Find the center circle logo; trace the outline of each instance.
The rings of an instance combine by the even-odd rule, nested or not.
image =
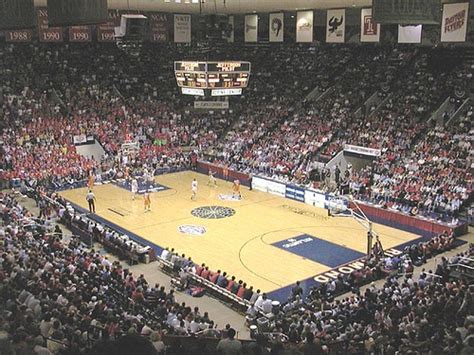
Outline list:
[[[219,219],[233,216],[234,215],[236,211],[233,209],[228,207],[220,206],[202,206],[204,207],[199,207],[192,210],[191,213],[193,216],[206,219]]]

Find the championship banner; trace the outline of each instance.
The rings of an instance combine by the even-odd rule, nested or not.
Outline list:
[[[327,10],[326,27],[326,43],[344,43],[345,39],[345,9],[337,9],[335,10]]]
[[[421,43],[421,41],[422,25],[412,26],[411,25],[405,26],[399,25],[398,28],[398,43]]]
[[[258,15],[246,15],[245,18],[245,24],[244,28],[245,34],[244,33],[245,42],[257,42],[258,40]]]
[[[105,24],[97,26],[97,38],[98,42],[115,42],[115,27],[120,25],[121,17],[120,13],[116,10],[108,10],[108,20]]]
[[[373,0],[372,5],[374,20],[376,23],[383,24],[440,24],[440,17],[441,1],[439,0]]]
[[[72,26],[70,27],[69,28],[69,42],[91,42],[92,37],[91,32],[91,26]]]
[[[174,16],[174,43],[191,43],[191,15],[186,15],[179,14]]]
[[[38,23],[38,27],[39,41],[42,42],[63,42],[63,29],[60,27],[48,27],[48,14],[46,8],[39,8],[37,12]]]
[[[229,16],[228,19],[228,25],[227,38],[227,42],[229,43],[233,43],[234,41],[234,16]]]
[[[313,23],[314,25],[313,16],[314,16],[313,11],[303,11],[297,12],[296,31],[296,42],[304,43],[305,42],[313,42]]]
[[[150,33],[150,42],[159,42],[161,43],[168,42],[168,14],[164,13],[151,13],[147,14],[149,19]]]
[[[29,42],[32,40],[33,34],[32,30],[12,30],[10,31],[6,31],[5,34],[5,38],[6,42]]]
[[[376,24],[373,19],[372,13],[372,9],[361,9],[361,19],[360,42],[380,42],[380,24]]]
[[[284,14],[282,13],[271,13],[269,16],[269,41],[272,42],[283,42],[284,40]]]
[[[466,40],[467,24],[469,12],[469,3],[460,3],[444,4],[443,9],[443,13],[441,31],[441,42],[465,42]]]

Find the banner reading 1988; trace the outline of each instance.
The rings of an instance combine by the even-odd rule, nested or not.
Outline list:
[[[26,29],[24,30],[14,30],[6,31],[5,34],[5,38],[6,42],[29,42],[32,40],[33,34],[32,30]]]

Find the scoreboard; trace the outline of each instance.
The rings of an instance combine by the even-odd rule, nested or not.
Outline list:
[[[225,73],[208,73],[207,78],[208,84],[208,88],[243,88],[247,87],[249,77],[249,73],[244,73],[229,72]]]
[[[210,90],[211,96],[241,95],[242,89],[247,87],[250,75],[250,70],[251,66],[250,62],[234,61],[206,62],[192,61],[178,61],[174,63],[175,76],[178,86],[184,94],[204,96],[206,90]]]

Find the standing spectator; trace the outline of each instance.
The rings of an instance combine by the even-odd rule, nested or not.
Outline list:
[[[95,199],[96,199],[94,194],[91,189],[89,191],[86,196],[86,199],[88,203],[89,209],[89,210],[91,213],[95,213]]]
[[[225,338],[219,341],[217,345],[216,350],[220,352],[223,355],[238,355],[242,353],[242,346],[241,342],[235,339],[234,338],[236,334],[235,330],[231,327],[227,332],[227,338]]]

